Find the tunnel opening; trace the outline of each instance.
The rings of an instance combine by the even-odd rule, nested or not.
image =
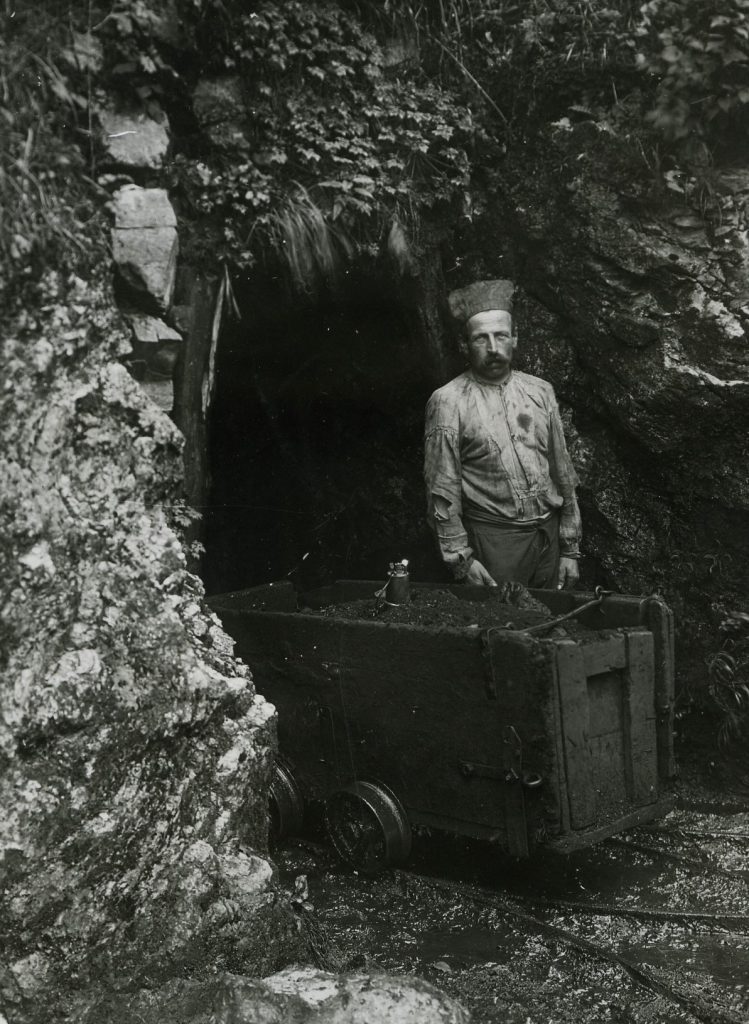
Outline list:
[[[288,578],[302,590],[339,578],[384,579],[390,561],[407,557],[419,579],[444,579],[444,572],[425,521],[422,475],[423,409],[432,389],[440,383],[439,357],[418,325],[414,302],[396,288],[386,274],[364,264],[348,269],[343,284],[305,297],[291,294],[283,278],[268,271],[234,283],[239,317],[225,326],[216,353],[215,388],[209,423],[209,487],[204,519],[203,576],[209,595]]]

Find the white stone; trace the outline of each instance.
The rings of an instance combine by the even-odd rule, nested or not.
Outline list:
[[[31,550],[24,555],[20,556],[18,560],[20,565],[31,572],[36,573],[40,571],[50,576],[54,576],[56,571],[55,567],[50,555],[48,542],[42,541],[35,545]]]
[[[50,968],[49,962],[43,954],[37,952],[33,952],[29,955],[10,964],[10,970],[23,994],[26,998],[34,998],[43,990],[49,978]]]
[[[179,332],[170,327],[159,318],[143,314],[125,314],[130,323],[135,340],[142,343],[157,343],[167,341],[181,341],[182,337]]]
[[[125,112],[103,109],[98,114],[102,130],[104,148],[111,162],[122,167],[141,169],[160,169],[168,151],[169,143],[168,124],[158,122],[143,113]]]
[[[176,229],[169,227],[115,230],[113,237],[113,255],[119,271],[127,282],[138,291],[145,291],[155,300],[160,310],[167,310],[171,302],[175,284],[178,249],[178,241]]]
[[[165,189],[146,189],[129,183],[115,193],[111,205],[115,221],[113,233],[113,255],[119,271],[126,282],[137,291],[145,292],[153,299],[160,310],[166,310],[171,303],[176,276],[178,245],[175,214]]]
[[[116,228],[125,229],[149,227],[153,228],[176,227],[177,220],[166,190],[158,188],[145,188],[129,183],[119,188],[112,198],[111,207],[114,214]]]
[[[300,1000],[310,1011],[306,1016],[295,1014],[295,1019],[316,1024],[369,1024],[376,1021],[386,1021],[390,1024],[469,1024],[470,1016],[461,1005],[426,982],[416,978],[360,974],[336,975],[312,968],[291,967],[264,979],[263,983],[271,992]]]

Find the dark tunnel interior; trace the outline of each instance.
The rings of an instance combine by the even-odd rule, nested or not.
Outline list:
[[[287,578],[302,590],[339,578],[385,579],[389,562],[408,557],[416,578],[438,580],[445,578],[425,522],[421,459],[424,404],[435,384],[435,357],[413,326],[413,311],[393,298],[393,290],[383,278],[363,268],[346,274],[345,288],[308,298],[292,297],[281,278],[269,275],[235,287],[241,317],[224,329],[217,351],[216,380],[209,431],[210,492],[204,516],[204,579],[209,595]]]

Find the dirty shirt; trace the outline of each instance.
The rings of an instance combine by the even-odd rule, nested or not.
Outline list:
[[[575,491],[578,480],[567,451],[561,419],[552,386],[540,378],[514,370],[500,385],[481,382],[469,370],[433,393],[426,407],[424,476],[426,481],[429,522],[436,534],[443,560],[458,574],[472,556],[463,519],[514,525],[541,523],[560,511],[560,555],[575,558],[579,553],[581,522]]]

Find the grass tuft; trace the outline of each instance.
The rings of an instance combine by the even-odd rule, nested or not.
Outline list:
[[[38,281],[49,266],[81,273],[101,259],[104,232],[92,225],[97,219],[96,185],[90,179],[86,153],[91,138],[86,78],[65,63],[73,36],[74,15],[87,12],[82,4],[38,3],[21,0],[0,10],[0,309],[21,301],[26,286]]]
[[[336,280],[342,263],[351,258],[354,252],[353,242],[343,230],[331,223],[306,190],[299,184],[296,194],[289,198],[281,209],[270,216],[268,230],[270,245],[286,264],[294,286],[301,292],[314,292],[324,283],[331,283]]]

